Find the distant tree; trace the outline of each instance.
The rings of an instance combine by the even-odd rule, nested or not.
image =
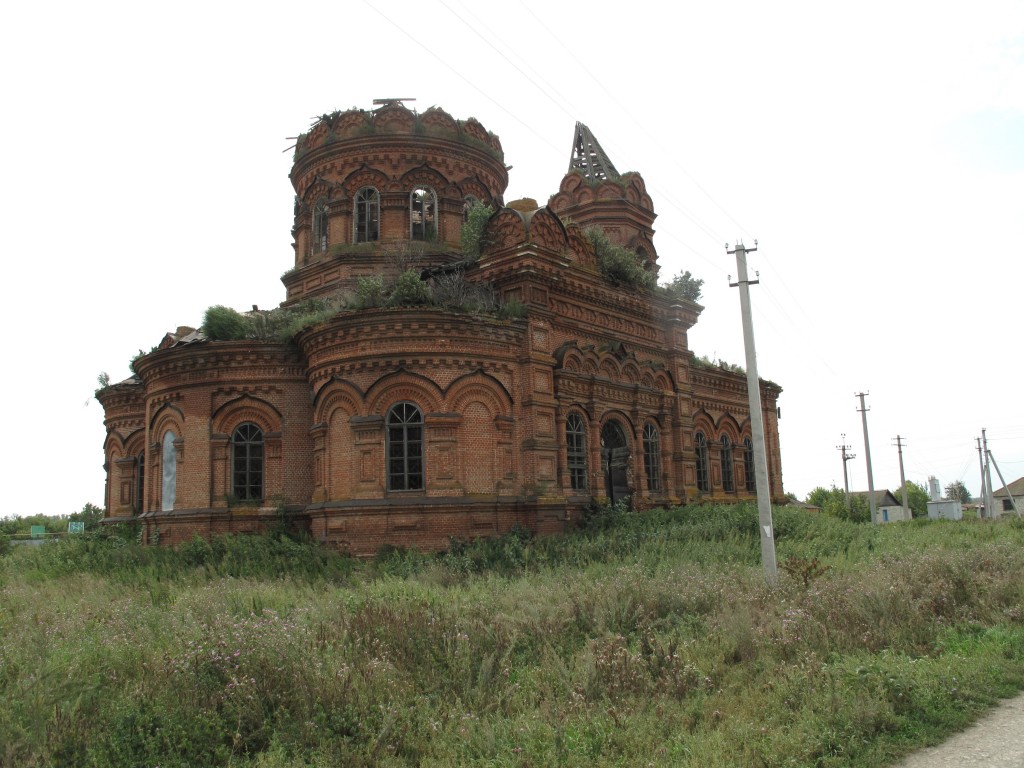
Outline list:
[[[971,502],[972,497],[969,491],[965,485],[960,479],[945,486],[945,495],[947,499],[953,500],[957,500],[965,504]]]
[[[923,517],[927,516],[927,504],[929,500],[929,496],[926,488],[922,485],[913,481],[907,481],[907,488],[908,506],[910,507],[913,517]],[[902,485],[893,492],[894,497],[902,503]]]
[[[87,502],[80,512],[73,513],[68,517],[68,521],[84,522],[86,530],[90,530],[96,527],[102,519],[104,515],[104,511],[102,508]]]
[[[808,495],[806,501],[807,504],[823,508],[827,500],[829,499],[832,492],[838,490],[834,487],[830,490],[820,486],[813,489]]]
[[[871,519],[867,498],[853,495],[848,509],[845,491],[832,486],[831,490],[820,487],[816,488],[808,495],[807,503],[820,507],[823,513],[829,514],[841,519],[845,519],[855,522],[867,522]]]

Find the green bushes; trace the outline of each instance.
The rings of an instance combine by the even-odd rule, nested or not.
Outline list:
[[[460,230],[460,242],[462,253],[467,259],[476,260],[488,245],[483,235],[487,224],[494,212],[491,207],[475,201],[466,212],[466,218]]]
[[[636,253],[620,246],[614,245],[603,231],[596,227],[590,227],[583,231],[594,249],[598,267],[602,274],[615,285],[641,289],[653,289],[656,284],[656,276],[653,272],[647,271]]]
[[[222,305],[216,305],[208,308],[204,316],[202,327],[203,331],[207,337],[213,340],[240,340],[252,337],[252,325],[246,317],[237,311]]]

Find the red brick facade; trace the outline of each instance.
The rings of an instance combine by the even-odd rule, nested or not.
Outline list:
[[[136,376],[98,393],[106,415],[107,516],[110,521],[138,520],[148,541],[171,544],[212,533],[260,530],[283,520],[329,545],[366,556],[385,544],[438,549],[451,539],[501,534],[516,525],[542,533],[565,530],[594,502],[628,495],[641,505],[752,498],[744,441],[751,436],[745,375],[697,365],[686,341],[702,307],[649,290],[617,287],[602,274],[584,227],[599,226],[613,243],[636,252],[647,269],[657,273],[653,204],[638,173],[596,183],[570,172],[547,206],[502,203],[507,176],[500,142],[475,121],[457,121],[435,107],[420,116],[394,102],[373,112],[354,110],[323,117],[298,143],[291,179],[295,188],[295,268],[283,277],[287,305],[353,291],[361,276],[393,276],[402,270],[459,269],[469,284],[488,285],[501,300],[521,302],[526,315],[515,320],[428,305],[347,310],[299,332],[292,342],[214,341],[182,329],[135,363]],[[761,382],[772,496],[783,497],[776,411],[778,386]],[[478,260],[464,259],[459,239],[468,199],[494,207]]]

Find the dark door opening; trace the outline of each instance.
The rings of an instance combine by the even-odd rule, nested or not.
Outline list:
[[[631,493],[628,472],[630,453],[629,445],[624,432],[618,421],[611,420],[603,426],[601,433],[601,458],[607,496],[612,504],[622,500],[628,499]]]

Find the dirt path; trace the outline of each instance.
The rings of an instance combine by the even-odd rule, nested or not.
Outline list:
[[[1024,768],[1024,694],[1012,699],[1005,700],[995,709],[972,726],[938,746],[919,750],[894,768],[956,768],[969,767]]]

